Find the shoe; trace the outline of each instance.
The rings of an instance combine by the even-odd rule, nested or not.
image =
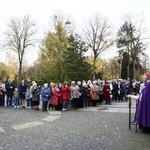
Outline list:
[[[26,106],[26,109],[28,109],[28,106]]]
[[[28,107],[28,109],[31,109],[31,107]]]
[[[14,106],[14,108],[17,108],[17,106]]]
[[[19,106],[16,107],[19,108]]]
[[[62,111],[65,111],[67,109],[62,109]]]

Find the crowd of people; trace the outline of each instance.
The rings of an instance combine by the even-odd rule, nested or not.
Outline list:
[[[116,103],[119,102],[128,101],[129,95],[139,95],[135,98],[137,99],[137,103],[135,115],[135,121],[139,126],[142,129],[150,132],[150,100],[149,102],[150,94],[150,75],[145,73],[143,82],[135,81],[131,81],[129,77],[127,80],[115,79],[111,81],[106,81],[96,80],[92,82],[91,80],[85,81],[76,81],[78,82],[73,81],[69,84],[66,80],[64,83],[55,83],[51,82],[50,84],[46,83],[41,87],[37,85],[38,84],[34,81],[31,82],[28,78],[26,84],[24,80],[21,80],[19,84],[15,85],[9,78],[5,83],[0,82],[0,106],[12,107],[17,108],[25,108],[30,109],[39,110],[40,101],[42,104],[42,111],[44,112],[50,110],[58,110],[67,111],[68,109],[72,109],[77,110],[78,108],[82,108],[87,109],[88,107],[95,106],[102,104],[111,105],[112,101]]]
[[[137,94],[140,90],[140,86],[139,82],[132,82],[129,78],[128,80],[116,79],[112,81],[103,81],[99,80],[99,79],[92,82],[91,80],[85,81],[79,81],[77,82],[73,81],[69,84],[66,80],[64,83],[55,83],[51,82],[49,85],[46,83],[40,88],[35,81],[30,82],[29,78],[26,83],[23,79],[18,85],[13,84],[13,82],[9,79],[4,83],[0,83],[0,106],[19,108],[21,107],[30,109],[31,108],[35,110],[39,110],[39,105],[41,100],[42,104],[42,111],[46,111],[50,109],[56,110],[60,110],[60,109],[64,111],[68,110],[68,107],[73,109],[75,110],[79,108],[85,108],[85,109],[91,106],[96,106],[103,103],[111,105],[111,102],[114,101],[116,102],[127,101],[127,99],[126,95],[132,93]]]

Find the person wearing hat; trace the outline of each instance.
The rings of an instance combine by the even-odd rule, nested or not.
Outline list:
[[[143,131],[148,132],[150,132],[150,74],[144,74],[143,78],[144,86],[143,90],[142,90],[137,102],[135,117],[135,120],[134,121],[138,124],[140,129],[143,129]]]

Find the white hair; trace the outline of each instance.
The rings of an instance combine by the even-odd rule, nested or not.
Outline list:
[[[44,87],[48,87],[48,84],[46,83],[45,82]]]
[[[87,85],[85,81],[84,83],[83,81],[82,86],[86,87]]]
[[[78,80],[77,85],[81,85],[81,81],[79,81]]]

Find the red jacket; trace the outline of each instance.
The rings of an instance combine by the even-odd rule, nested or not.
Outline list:
[[[108,101],[109,99],[110,101],[110,86],[109,85],[105,85],[103,89],[103,94],[104,100]]]
[[[63,104],[62,103],[60,95],[60,91],[55,88],[53,90],[53,98],[52,103],[54,106],[58,106],[59,104]]]
[[[61,94],[62,100],[69,100],[71,97],[70,91],[70,87],[69,86],[65,87],[64,84],[61,89]]]

